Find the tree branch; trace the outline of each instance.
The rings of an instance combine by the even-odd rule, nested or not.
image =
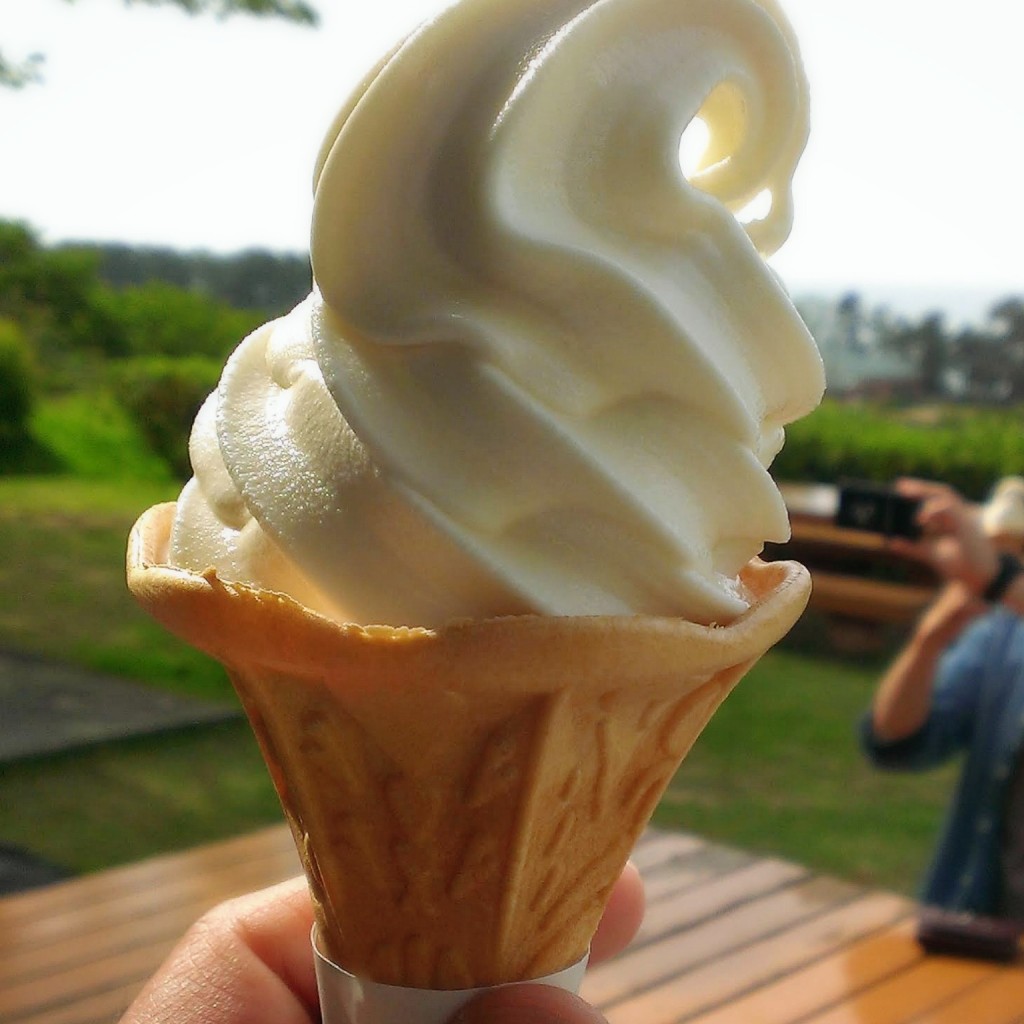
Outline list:
[[[149,6],[175,6],[191,15],[207,14],[223,19],[235,14],[276,18],[302,25],[315,26],[320,22],[317,10],[304,0],[124,0],[125,5],[130,7],[141,4]],[[42,80],[41,69],[44,58],[43,54],[33,53],[19,63],[10,61],[0,51],[0,88],[18,89]]]
[[[319,18],[316,9],[302,0],[124,0],[127,6],[142,4],[149,6],[177,6],[191,15],[210,14],[222,19],[235,14],[242,14],[259,17],[273,17],[299,24],[314,26],[318,24]]]
[[[42,54],[34,53],[19,63],[12,63],[0,52],[0,87],[19,89],[29,84],[41,81],[41,66],[44,60]]]

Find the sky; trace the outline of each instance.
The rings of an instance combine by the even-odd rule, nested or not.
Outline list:
[[[226,252],[252,247],[305,252],[311,208],[310,178],[319,141],[349,90],[392,44],[440,5],[440,0],[312,0],[322,15],[319,29],[245,18],[191,18],[174,8],[125,7],[123,0],[0,0],[0,49],[9,59],[44,52],[44,82],[19,91],[0,90],[0,218],[26,220],[45,241],[107,240]],[[796,218],[792,236],[771,263],[794,293],[856,289],[881,302],[898,293],[908,305],[946,303],[967,317],[1001,294],[1024,293],[1024,106],[1024,2],[1012,0],[781,0],[797,33],[811,86],[813,133],[795,181]]]

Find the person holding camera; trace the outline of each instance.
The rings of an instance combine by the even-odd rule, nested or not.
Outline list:
[[[1024,481],[1018,481],[1016,497],[1007,503],[1012,515],[997,517],[991,508],[982,511],[946,485],[915,480],[901,480],[896,492],[920,502],[916,519],[922,533],[919,540],[891,539],[893,551],[926,559],[945,582],[942,591],[920,619],[908,641],[881,680],[860,728],[864,752],[879,767],[897,770],[924,770],[965,752],[964,765],[943,832],[924,883],[921,901],[931,906],[1024,922],[1024,564]],[[1013,527],[1000,531],[992,526],[997,522]],[[1015,519],[1013,504],[1023,503]]]

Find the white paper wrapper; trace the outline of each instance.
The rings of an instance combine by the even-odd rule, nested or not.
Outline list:
[[[391,986],[358,979],[322,955],[319,950],[314,928],[313,943],[323,1024],[443,1024],[460,1008],[485,988],[453,990],[426,990]],[[585,955],[580,961],[553,975],[531,980],[530,984],[545,984],[578,994],[589,957]]]

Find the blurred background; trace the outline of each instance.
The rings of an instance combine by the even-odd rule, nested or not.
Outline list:
[[[281,817],[262,763],[222,669],[167,635],[133,606],[122,581],[125,535],[142,508],[174,497],[187,475],[187,432],[226,355],[251,328],[297,303],[311,286],[306,244],[312,159],[337,106],[374,60],[436,5],[430,0],[384,0],[370,8],[325,0],[250,4],[272,15],[217,17],[231,3],[4,0],[0,39],[0,488],[0,844],[16,884],[90,870],[250,829]],[[767,554],[804,558],[816,576],[816,601],[793,635],[759,665],[720,711],[669,789],[658,820],[756,851],[778,853],[842,877],[911,892],[930,846],[955,768],[925,777],[880,777],[860,760],[853,732],[880,670],[935,587],[924,566],[890,558],[880,544],[830,528],[835,482],[846,476],[886,481],[904,473],[948,481],[979,501],[1003,475],[1024,473],[1024,331],[1023,72],[1017,51],[1024,29],[1024,8],[1001,0],[975,0],[968,14],[933,0],[787,0],[813,88],[813,136],[796,181],[796,224],[788,245],[772,260],[822,350],[830,391],[820,410],[792,428],[776,467],[794,514],[794,541]]]

